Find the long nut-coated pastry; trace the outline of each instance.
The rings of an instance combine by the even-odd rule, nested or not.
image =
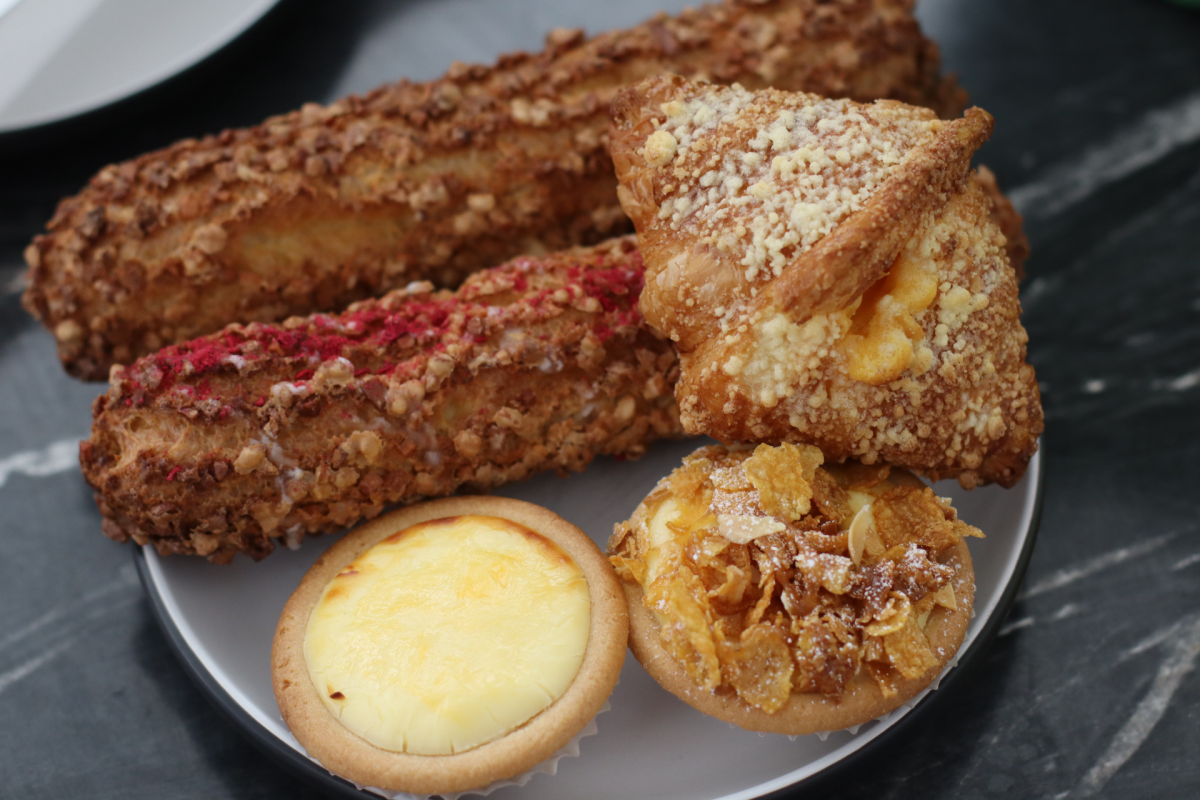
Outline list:
[[[391,504],[519,480],[540,469],[579,470],[600,453],[637,457],[652,439],[682,434],[672,390],[678,369],[674,347],[645,326],[635,303],[642,286],[642,263],[631,237],[536,259],[527,257],[474,275],[456,292],[431,293],[427,283],[355,305],[342,315],[291,319],[279,326],[253,323],[165,349],[113,373],[109,390],[94,402],[92,436],[80,446],[82,467],[104,517],[103,531],[113,539],[154,545],[160,553],[196,553],[226,563],[239,551],[260,559],[280,540],[294,547],[308,534],[340,529]]]
[[[699,449],[655,488],[626,523],[617,524],[608,549],[629,600],[631,650],[646,669],[665,688],[700,711],[750,730],[796,735],[840,729],[869,721],[895,709],[931,684],[953,658],[965,636],[974,600],[974,573],[963,537],[983,534],[957,519],[954,509],[909,473],[855,462],[826,466],[817,447],[786,444],[729,450],[721,445]]]
[[[212,332],[231,322],[270,321],[331,309],[423,279],[454,287],[468,274],[523,253],[547,252],[628,232],[605,144],[610,102],[619,87],[664,71],[757,87],[769,85],[868,100],[887,96],[957,114],[964,96],[951,79],[939,78],[937,48],[920,33],[908,0],[859,0],[831,3],[814,0],[728,0],[586,40],[580,30],[551,32],[543,53],[506,55],[493,67],[457,64],[442,78],[425,84],[402,82],[323,107],[313,104],[255,127],[184,142],[102,170],[81,193],[63,201],[48,228],[26,251],[30,279],[24,305],[54,333],[65,368],[75,376],[103,380],[112,362],[125,364],[164,345]]]
[[[1027,335],[1020,323],[1016,276],[1006,254],[1006,239],[991,218],[992,205],[970,171],[970,157],[990,134],[994,120],[979,108],[946,123],[929,111],[887,100],[866,105],[808,95],[694,84],[677,77],[652,79],[623,94],[616,104],[612,146],[623,205],[635,223],[647,271],[641,307],[647,321],[668,334],[680,347],[682,376],[676,391],[685,428],[725,441],[806,442],[818,445],[829,460],[883,461],[937,478],[956,477],[967,488],[990,481],[1011,487],[1021,477],[1037,446],[1043,420],[1034,369],[1025,362]]]

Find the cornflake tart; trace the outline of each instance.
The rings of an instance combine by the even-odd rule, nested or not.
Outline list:
[[[630,520],[617,525],[607,548],[629,600],[632,652],[663,687],[700,711],[750,730],[796,735],[835,730],[867,722],[897,708],[929,685],[956,653],[964,638],[974,599],[974,573],[964,537],[983,533],[959,520],[948,502],[905,471],[853,462],[824,466],[819,448],[786,444],[742,449],[708,446],[693,453],[641,503]]]
[[[429,502],[395,512],[356,529],[314,564],[284,609],[275,637],[272,658],[273,686],[284,720],[308,753],[331,771],[361,785],[392,791],[434,794],[482,788],[498,780],[518,776],[550,758],[573,739],[600,710],[615,686],[623,660],[628,628],[625,599],[611,567],[586,534],[544,508],[505,498],[465,497]]]

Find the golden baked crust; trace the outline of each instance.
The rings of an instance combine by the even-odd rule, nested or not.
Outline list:
[[[23,304],[53,332],[66,370],[77,377],[103,379],[109,366],[237,322],[270,322],[319,310],[332,310],[423,278],[452,287],[470,273],[523,252],[546,252],[627,232],[605,143],[609,104],[618,87],[665,71],[757,88],[768,85],[868,100],[887,96],[957,114],[964,96],[951,79],[939,78],[937,48],[922,36],[906,0],[855,0],[833,4],[811,0],[730,0],[585,40],[581,31],[555,31],[542,53],[503,56],[494,67],[457,64],[441,79],[421,84],[402,82],[323,107],[313,104],[250,128],[183,142],[100,171],[80,194],[62,201],[45,234],[28,247],[29,285]]]
[[[991,204],[991,218],[1005,238],[1005,249],[1018,281],[1024,280],[1025,275],[1024,264],[1030,253],[1030,244],[1023,228],[1023,218],[1009,199],[1000,190],[994,173],[986,166],[980,165],[977,169],[974,177]]]
[[[623,661],[628,629],[625,599],[613,570],[593,542],[580,530],[544,508],[516,500],[491,497],[454,497],[411,506],[362,525],[337,543],[314,564],[284,608],[272,647],[272,680],[276,698],[285,722],[306,750],[332,772],[365,786],[424,794],[464,791],[520,774],[546,760],[575,736],[600,710],[616,684]],[[556,702],[519,728],[501,738],[462,753],[443,756],[420,756],[383,750],[350,733],[326,708],[312,683],[304,655],[304,639],[309,617],[329,580],[368,549],[390,535],[427,520],[470,514],[501,517],[523,525],[553,541],[577,563],[588,583],[591,606],[589,637],[584,659],[572,684]]]
[[[640,305],[647,320],[678,343],[683,374],[676,390],[685,429],[727,441],[816,443],[831,460],[885,461],[938,479],[955,476],[967,488],[988,481],[1011,487],[1023,474],[1042,428],[1042,412],[1033,368],[1025,363],[1026,334],[1020,323],[1016,278],[1005,251],[1009,242],[991,219],[993,212],[1012,217],[986,194],[970,173],[970,157],[992,131],[992,117],[977,108],[951,123],[938,120],[930,111],[885,100],[868,105],[770,90],[755,93],[691,83],[677,77],[651,79],[620,95],[611,143],[623,205],[635,223],[648,274]]]
[[[642,263],[631,237],[536,259],[526,258],[472,276],[457,292],[431,293],[428,283],[354,306],[339,316],[298,317],[280,325],[231,326],[219,334],[166,349],[113,373],[110,390],[94,402],[92,437],[80,445],[81,464],[103,514],[103,531],[113,539],[154,545],[161,554],[192,553],[226,564],[239,551],[261,559],[279,540],[296,547],[306,534],[339,530],[392,504],[517,481],[543,469],[580,470],[598,454],[640,455],[651,440],[681,434],[672,388],[678,370],[674,347],[645,327],[635,304],[642,285]]]
[[[649,673],[673,694],[703,712],[751,730],[798,735],[858,725],[894,710],[928,686],[953,658],[965,636],[974,600],[974,574],[963,536],[982,536],[908,472],[853,464],[825,468],[816,447],[786,445],[733,450],[718,446],[699,449],[646,497],[628,521],[617,525],[607,547],[630,604],[630,648]]]

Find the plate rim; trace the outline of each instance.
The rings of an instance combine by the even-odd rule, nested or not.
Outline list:
[[[145,546],[133,548],[133,557],[141,584],[149,599],[156,619],[172,650],[191,678],[223,716],[275,763],[338,797],[379,800],[380,795],[359,788],[353,783],[330,772],[269,730],[248,710],[210,670],[189,643],[186,636],[176,623],[168,601],[158,590]],[[1017,596],[1037,540],[1044,504],[1044,472],[1040,466],[1046,445],[1044,434],[1027,468],[1027,476],[1033,479],[1032,493],[1021,518],[1028,517],[1024,538],[1006,582],[977,632],[965,642],[954,665],[941,675],[936,687],[944,688],[979,661],[979,654],[990,648]],[[824,756],[815,763],[833,759],[808,774],[793,778],[796,773],[806,771],[812,764],[760,784],[722,796],[715,800],[783,800],[803,788],[827,782],[845,774],[911,728],[911,721],[930,705],[929,700],[936,692],[928,687],[911,707],[904,706],[892,712],[886,726],[871,735],[857,737],[859,746],[840,755],[835,751]]]
[[[199,46],[169,63],[150,71],[140,79],[101,94],[88,101],[66,106],[65,110],[33,116],[7,123],[0,123],[0,138],[7,139],[20,137],[56,126],[64,122],[100,112],[110,107],[134,98],[191,70],[226,48],[259,23],[280,4],[280,0],[247,0],[246,6],[238,17],[230,21],[229,26]]]

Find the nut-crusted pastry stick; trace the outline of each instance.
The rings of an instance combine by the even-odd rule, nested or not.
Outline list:
[[[544,252],[628,232],[604,142],[610,101],[620,86],[664,71],[755,87],[769,85],[865,99],[891,97],[956,114],[964,97],[952,80],[939,78],[937,48],[921,35],[907,0],[858,0],[833,4],[808,0],[728,0],[584,41],[581,31],[552,32],[542,53],[504,56],[494,67],[456,65],[440,80],[424,84],[399,83],[323,107],[313,104],[250,129],[184,142],[102,170],[79,195],[64,200],[48,228],[25,252],[31,275],[24,305],[55,333],[64,367],[79,378],[102,379],[111,365],[237,322],[272,321],[320,310],[332,310],[421,278],[452,287],[470,273],[521,253]]]
[[[160,553],[197,553],[224,564],[240,551],[261,559],[279,538],[295,547],[305,535],[335,530],[378,514],[385,505],[520,480],[541,469],[579,470],[598,454],[640,455],[650,440],[682,434],[672,390],[678,371],[674,347],[644,326],[636,304],[642,285],[642,262],[631,237],[539,258],[523,258],[473,276],[456,292],[431,293],[427,283],[355,305],[341,315],[290,319],[279,327],[255,323],[171,347],[113,372],[110,390],[95,401],[92,437],[81,444],[81,463],[105,519],[102,528],[112,539],[154,544]]]
[[[970,172],[970,157],[991,133],[993,119],[978,108],[948,123],[926,110],[887,100],[866,105],[768,89],[755,93],[663,77],[643,82],[618,99],[611,146],[624,207],[635,223],[647,270],[641,306],[647,320],[679,342],[682,375],[676,391],[685,428],[725,441],[798,442],[817,444],[831,460],[885,461],[936,478],[956,477],[968,488],[984,481],[1010,486],[1021,478],[1043,426],[1034,369],[1027,364],[1015,274],[1007,258],[1005,238],[991,217],[997,210]]]

